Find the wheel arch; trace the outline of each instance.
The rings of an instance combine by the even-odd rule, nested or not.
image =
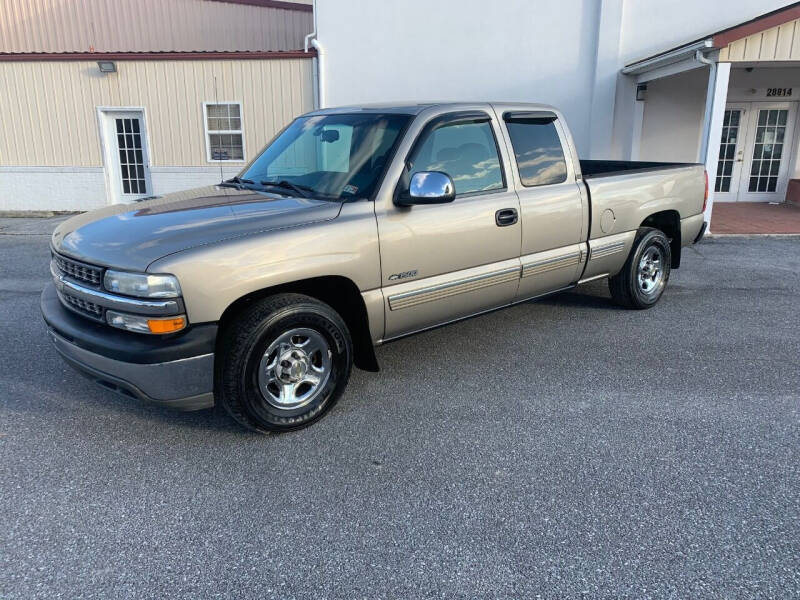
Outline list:
[[[253,291],[233,301],[224,311],[219,320],[221,330],[245,307],[257,300],[280,293],[295,293],[307,295],[329,305],[342,317],[351,333],[354,349],[354,363],[359,369],[376,372],[380,370],[370,333],[369,318],[366,305],[359,289],[353,281],[344,276],[321,276],[281,284]],[[218,343],[223,336],[218,336]]]
[[[640,227],[649,227],[657,229],[663,232],[670,241],[671,259],[671,268],[675,269],[680,266],[682,242],[681,239],[681,225],[680,214],[675,210],[664,210],[652,214],[643,220]]]

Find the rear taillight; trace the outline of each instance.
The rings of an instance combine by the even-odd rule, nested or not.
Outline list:
[[[705,185],[703,207],[702,211],[705,212],[707,204],[707,202],[709,194],[709,184],[708,175],[707,171],[704,171],[705,183]]]

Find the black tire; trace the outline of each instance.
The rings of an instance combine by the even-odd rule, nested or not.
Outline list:
[[[235,420],[245,427],[262,433],[291,431],[307,426],[321,418],[332,408],[343,392],[350,375],[353,359],[353,348],[350,333],[342,318],[329,306],[313,298],[304,295],[287,293],[273,296],[257,301],[247,307],[223,330],[220,348],[222,355],[217,362],[216,384],[215,393],[218,400]],[[268,349],[278,343],[277,349],[272,351],[273,358],[283,347],[288,352],[293,342],[282,342],[290,332],[307,332],[322,343],[327,343],[328,364],[314,393],[306,404],[288,407],[275,405],[279,400],[272,395],[272,390],[279,387],[283,380],[276,380],[265,386],[264,381],[275,378],[279,368],[264,369]],[[320,350],[316,357],[304,359],[305,371],[302,365],[290,373],[291,369],[283,368],[281,376],[291,377],[300,372],[310,371],[309,361],[322,361]],[[303,340],[302,336],[289,336],[290,340]],[[309,385],[300,381],[297,387]]]
[[[609,290],[614,301],[625,308],[636,309],[648,309],[655,305],[661,297],[669,279],[671,267],[671,250],[669,240],[662,231],[651,228],[640,228],[637,232],[631,251],[621,271],[609,279]],[[639,278],[640,272],[640,263],[645,255],[659,255],[661,272],[659,281],[649,292],[645,290]],[[648,275],[649,271],[644,270],[643,274]]]

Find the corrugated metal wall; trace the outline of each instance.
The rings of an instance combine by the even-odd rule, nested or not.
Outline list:
[[[719,60],[723,62],[774,61],[800,61],[800,20],[795,20],[746,37],[732,42],[726,47],[720,50]]]
[[[313,109],[312,61],[308,59],[275,59],[267,60],[117,61],[117,73],[101,75],[95,62],[0,62],[0,159],[0,165],[31,166],[102,166],[97,106],[145,107],[152,166],[209,166],[206,155],[202,103],[214,101],[214,76],[217,81],[217,95],[220,101],[241,101],[247,161],[295,116]]]
[[[197,51],[242,51],[297,50],[303,47],[304,36],[313,30],[312,12],[201,0],[0,0],[0,52],[11,53],[44,52],[90,52]]]

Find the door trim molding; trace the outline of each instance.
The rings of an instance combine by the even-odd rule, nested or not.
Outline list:
[[[450,282],[425,287],[415,290],[388,296],[389,310],[398,310],[472,291],[516,280],[520,275],[520,265],[469,277]]]
[[[583,252],[580,250],[570,250],[569,252],[555,257],[523,263],[522,268],[522,278],[544,273],[550,271],[577,265],[581,263]]]
[[[609,256],[624,251],[626,244],[625,239],[595,246],[590,248],[589,260],[597,259]]]

